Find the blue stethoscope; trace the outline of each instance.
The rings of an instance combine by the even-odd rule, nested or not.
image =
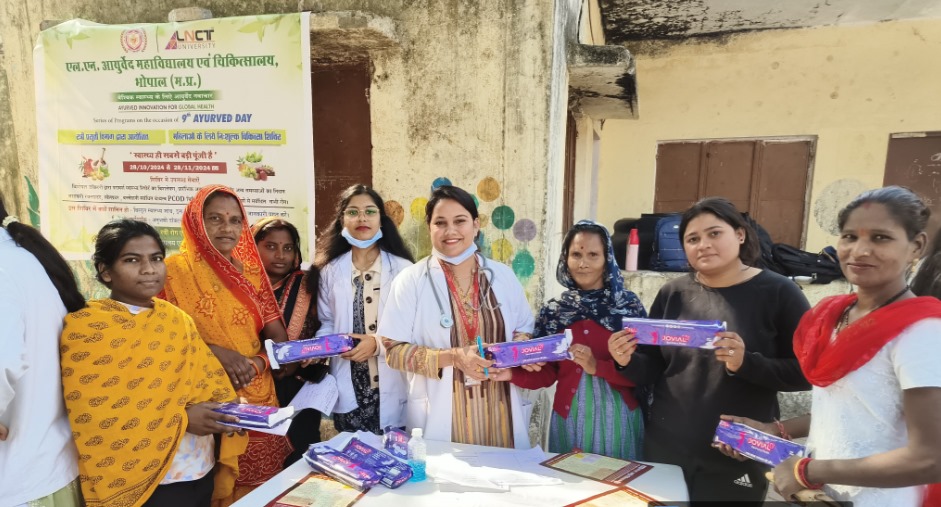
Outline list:
[[[431,265],[432,256],[429,256],[426,261],[426,276],[431,287],[438,307],[440,312],[440,318],[439,322],[442,328],[450,328],[454,325],[454,321],[451,315],[446,312],[439,294],[432,278],[430,269]],[[488,266],[486,257],[480,256],[482,261],[480,269],[489,282],[488,291],[486,295],[480,294],[481,299],[480,304],[484,305],[487,309],[492,311],[501,306],[499,302],[494,306],[491,305],[489,296],[493,289],[493,283],[495,275],[494,271]]]

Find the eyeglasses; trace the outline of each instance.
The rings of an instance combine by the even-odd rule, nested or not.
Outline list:
[[[367,217],[371,218],[379,215],[379,210],[376,208],[366,208],[365,210],[361,210],[354,208],[349,208],[344,211],[344,215],[349,218],[358,218],[362,212]]]

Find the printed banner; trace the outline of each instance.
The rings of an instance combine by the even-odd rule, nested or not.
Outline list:
[[[35,52],[38,124],[41,227],[45,235],[68,259],[87,260],[93,250],[93,238],[102,225],[115,218],[143,219],[159,229],[170,250],[176,250],[181,238],[180,223],[183,209],[199,188],[212,182],[232,187],[243,200],[251,223],[267,215],[281,216],[296,225],[308,246],[313,246],[313,163],[308,12],[159,24],[101,25],[82,20],[72,20],[41,32]]]

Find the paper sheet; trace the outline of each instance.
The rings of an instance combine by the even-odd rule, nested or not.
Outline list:
[[[297,411],[308,408],[312,408],[326,415],[330,415],[337,402],[339,395],[337,381],[332,375],[328,374],[318,383],[306,382],[290,403]]]
[[[248,426],[240,425],[236,423],[235,424],[229,423],[222,423],[228,426],[250,430],[262,433],[266,433],[281,436],[286,436],[287,433],[290,426],[293,421],[292,419],[288,419],[283,422],[271,428]]]
[[[268,505],[272,507],[349,507],[365,494],[336,481],[323,474],[312,473],[283,494]]]
[[[618,459],[591,453],[573,451],[569,453],[559,455],[544,461],[542,465],[551,468],[587,478],[608,483],[621,484],[626,484],[653,468],[653,465],[627,460]]]

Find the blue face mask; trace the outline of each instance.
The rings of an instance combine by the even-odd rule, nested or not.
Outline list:
[[[353,237],[346,228],[342,228],[341,235],[351,246],[363,249],[365,249],[370,247],[383,237],[382,229],[380,228],[373,237],[367,240],[360,240]]]
[[[432,247],[432,255],[438,259],[453,265],[459,264],[473,255],[478,249],[476,243],[472,243],[467,249],[458,255],[450,258]]]

